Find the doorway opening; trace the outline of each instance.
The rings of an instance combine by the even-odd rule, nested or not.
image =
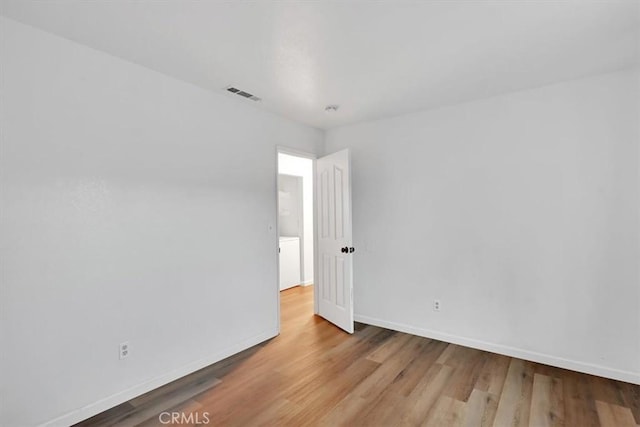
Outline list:
[[[313,292],[312,287],[314,282],[314,159],[310,156],[304,156],[278,150],[277,168],[278,172],[277,181],[278,233],[279,263],[279,289],[281,293],[285,291],[294,292],[292,288],[301,287],[300,291]]]
[[[278,331],[280,331],[281,299],[294,290],[313,294],[313,312],[349,333],[354,333],[353,288],[353,255],[351,201],[351,158],[349,150],[345,149],[319,158],[315,156],[277,147],[277,193],[276,198],[277,214],[278,280]]]

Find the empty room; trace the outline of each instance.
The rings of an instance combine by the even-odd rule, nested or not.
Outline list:
[[[0,427],[223,426],[640,427],[640,0],[255,0],[0,0]]]

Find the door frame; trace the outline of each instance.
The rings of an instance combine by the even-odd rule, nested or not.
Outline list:
[[[284,154],[313,160],[312,161],[312,201],[313,207],[312,211],[313,217],[313,260],[314,266],[313,282],[314,290],[313,294],[314,302],[314,314],[318,314],[318,295],[315,289],[318,277],[318,273],[316,267],[318,263],[317,256],[317,243],[318,227],[316,211],[317,203],[316,184],[315,174],[316,176],[316,164],[317,154],[280,145],[276,145],[275,160],[276,169],[275,180],[276,220],[275,235],[276,269],[277,273],[275,287],[276,292],[277,310],[276,329],[278,334],[280,334],[281,318],[280,295],[280,290],[279,245],[280,228],[279,219],[279,197],[278,193],[279,175],[279,154]],[[301,272],[302,276],[305,273]]]

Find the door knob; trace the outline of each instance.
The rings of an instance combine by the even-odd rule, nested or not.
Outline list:
[[[348,247],[343,247],[342,249],[341,247],[341,252],[344,253],[348,253],[349,249]]]
[[[349,249],[349,253],[353,253],[355,250],[355,248],[354,247],[350,247]]]

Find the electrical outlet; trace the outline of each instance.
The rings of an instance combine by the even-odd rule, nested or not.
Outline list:
[[[124,359],[128,357],[130,353],[129,342],[124,342],[119,345],[119,358],[120,360]]]
[[[433,304],[433,310],[436,311],[440,311],[441,309],[441,303],[439,299],[434,299]]]

